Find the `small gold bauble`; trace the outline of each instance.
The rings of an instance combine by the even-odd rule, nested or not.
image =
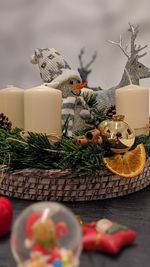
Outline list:
[[[119,116],[114,115],[112,120],[108,120],[103,122],[105,126],[101,127],[101,133],[104,140],[108,141],[110,148],[114,153],[122,153],[126,152],[131,148],[134,143],[135,139],[135,135],[133,131],[127,123],[122,120],[124,120],[124,116],[122,115],[117,115]]]
[[[99,124],[97,128],[98,128],[99,132],[100,130],[101,132],[102,133],[105,127],[106,126],[107,126],[110,121],[111,120],[105,120],[103,121]]]

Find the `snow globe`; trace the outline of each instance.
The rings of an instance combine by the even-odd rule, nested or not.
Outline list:
[[[75,216],[69,209],[62,205],[54,202],[40,202],[30,206],[23,211],[19,216],[14,224],[12,231],[11,240],[11,247],[13,255],[19,267],[75,267],[79,265],[79,257],[82,249],[81,230],[80,225]]]

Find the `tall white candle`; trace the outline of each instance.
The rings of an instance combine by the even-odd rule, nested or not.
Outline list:
[[[24,89],[18,88],[12,85],[8,85],[7,88],[1,89],[0,92],[0,113],[4,113],[9,119],[12,123],[12,127],[14,128],[17,127],[23,129],[24,127]]]
[[[149,120],[149,91],[148,89],[144,87],[131,84],[130,85],[120,88],[116,90],[116,111],[117,115],[121,115],[120,114],[125,116],[125,121],[129,124],[131,128],[135,130],[135,134],[137,135],[144,134],[148,134],[149,132],[148,128]]]
[[[61,111],[62,99],[62,95],[61,91],[49,87],[44,85],[40,86],[25,90],[24,97],[24,107],[25,127],[25,131],[35,132],[40,133],[44,133],[48,135],[52,134],[60,136],[61,134]]]

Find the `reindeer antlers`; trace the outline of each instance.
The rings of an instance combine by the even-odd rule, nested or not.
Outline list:
[[[127,43],[124,47],[123,44],[122,36],[120,34],[120,38],[119,42],[115,42],[110,40],[108,41],[113,44],[118,46],[121,49],[128,59],[133,59],[137,57],[138,59],[146,55],[147,54],[146,52],[140,55],[137,54],[148,46],[146,45],[142,47],[140,46],[142,45],[138,45],[138,47],[135,43],[136,38],[139,32],[139,25],[137,25],[135,26],[129,23],[129,30],[128,30],[131,34],[131,51],[129,56],[129,53],[127,51],[127,46],[128,48]]]
[[[79,57],[80,67],[86,69],[88,69],[90,66],[95,60],[97,56],[96,50],[94,53],[90,62],[86,64],[88,65],[84,66],[83,61],[82,59],[85,52],[85,50],[83,47],[80,51],[80,53],[78,57]]]
[[[95,60],[97,56],[97,55],[96,51],[95,51],[90,62],[84,67],[87,69],[88,69],[88,68]]]
[[[83,47],[80,51],[80,54],[78,55],[81,68],[83,68],[83,64],[82,57],[84,54],[84,49]]]
[[[139,25],[137,25],[135,26],[129,23],[129,30],[128,30],[131,34],[131,58],[135,58],[136,57],[140,58],[146,55],[147,54],[146,52],[140,55],[137,54],[148,46],[146,45],[142,47],[140,46],[142,45],[138,45],[138,47],[135,43],[135,40],[139,32]]]
[[[121,49],[128,59],[130,58],[130,56],[127,51],[128,44],[127,46],[127,44],[124,46],[123,47],[122,41],[122,37],[120,34],[120,38],[119,42],[115,42],[111,40],[109,40],[109,42],[115,45],[116,45]]]

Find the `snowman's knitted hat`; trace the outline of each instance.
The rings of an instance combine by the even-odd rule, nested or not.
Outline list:
[[[36,49],[33,56],[31,58],[31,63],[39,65],[40,73],[42,79],[45,83],[49,83],[50,86],[57,88],[57,86],[66,81],[69,79],[74,78],[79,80],[80,82],[81,80],[81,78],[78,72],[76,71],[71,70],[70,66],[68,64],[61,55],[58,51],[53,48],[47,48],[43,49]]]

